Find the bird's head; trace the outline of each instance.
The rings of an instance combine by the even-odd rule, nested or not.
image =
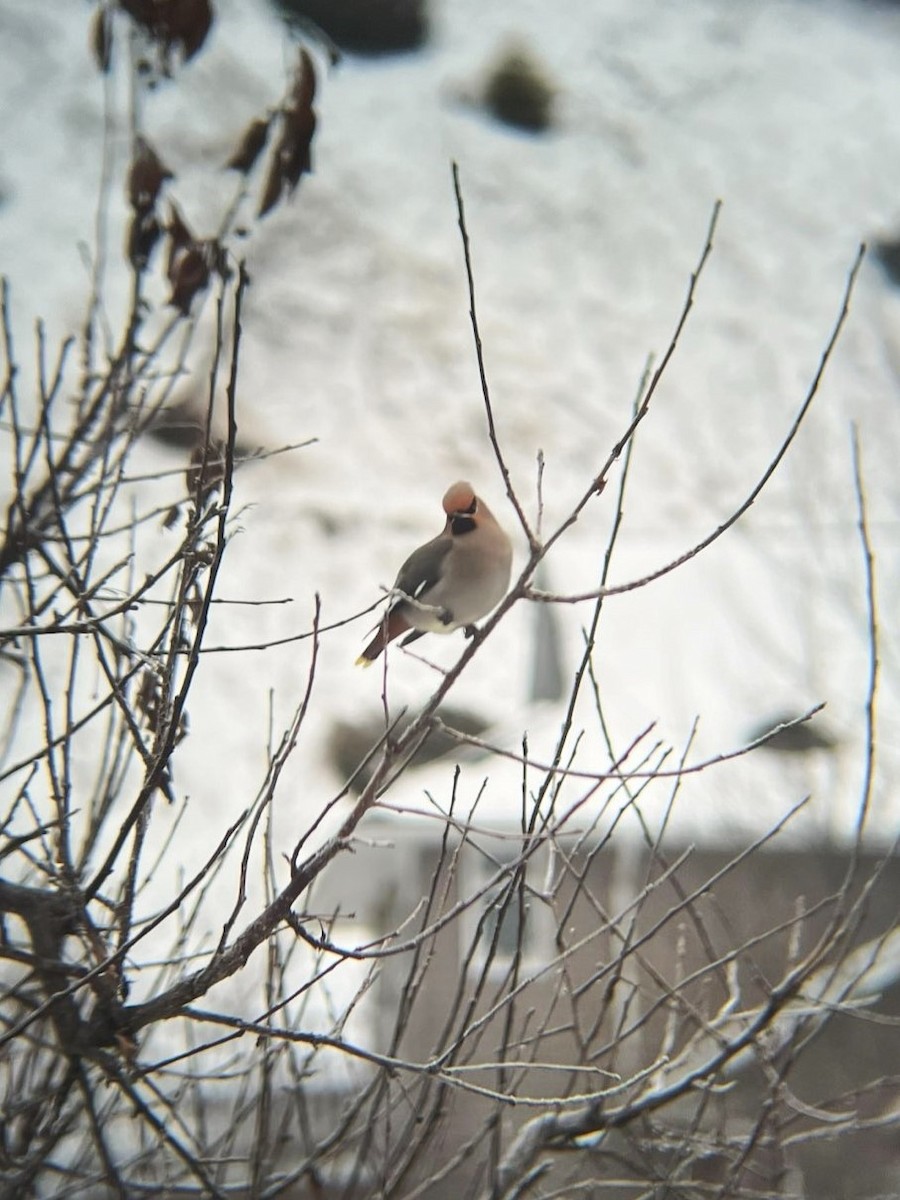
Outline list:
[[[474,516],[478,506],[478,501],[471,484],[465,481],[459,481],[452,485],[446,492],[443,498],[443,508],[449,518],[460,516]]]

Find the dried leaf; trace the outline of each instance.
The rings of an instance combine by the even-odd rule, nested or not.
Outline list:
[[[134,153],[128,175],[128,195],[131,206],[138,213],[144,213],[153,208],[159,193],[165,181],[173,178],[172,173],[161,160],[153,147],[145,137],[139,135],[135,138]]]
[[[171,256],[174,249],[183,249],[194,243],[195,239],[176,205],[171,202],[170,207],[170,216],[167,231],[171,239],[169,266],[171,266]]]
[[[161,236],[162,228],[154,212],[136,212],[133,217],[129,229],[127,245],[127,256],[132,265],[138,270],[142,270],[146,267],[153,250]]]
[[[289,196],[295,190],[303,174],[312,171],[311,146],[316,127],[316,115],[312,105],[316,88],[315,68],[311,56],[302,47],[291,91],[282,112],[281,128],[269,166],[258,211],[260,218],[272,209],[286,191]]]
[[[316,129],[316,116],[313,106],[316,88],[316,76],[313,61],[307,50],[302,46],[289,102],[284,111],[284,144],[281,155],[283,166],[283,173],[291,191],[296,187],[301,175],[311,171],[311,143]]]
[[[284,142],[281,155],[282,175],[290,194],[295,190],[303,174],[310,173],[312,169],[311,152],[311,142],[315,127],[315,116],[310,111],[309,116],[310,123],[308,127],[290,128]]]
[[[300,110],[311,110],[316,90],[316,77],[314,64],[312,59],[305,47],[301,47],[298,65],[295,75],[292,97],[293,106]]]
[[[131,16],[134,21],[142,26],[149,32],[153,31],[155,5],[154,0],[119,0],[120,7]]]
[[[96,10],[91,24],[90,35],[91,47],[100,70],[104,74],[108,73],[111,63],[112,44],[111,25],[111,14],[105,7],[101,6]]]
[[[276,149],[271,158],[262,191],[258,214],[259,218],[266,215],[277,203],[280,198],[282,190],[282,178],[279,153]]]
[[[207,287],[210,279],[211,267],[220,258],[220,249],[216,240],[204,241],[195,238],[177,208],[172,204],[168,232],[170,240],[166,271],[167,277],[173,289],[168,302],[179,309],[184,315],[188,315],[194,296]]]
[[[200,49],[208,36],[214,17],[211,0],[120,0],[120,5],[132,18],[159,46],[166,58],[176,49],[180,49],[185,60],[192,58]]]
[[[177,252],[170,261],[169,280],[172,285],[172,292],[168,302],[172,306],[177,307],[184,315],[188,315],[193,300],[197,293],[208,287],[210,272],[205,251],[200,244]]]
[[[172,505],[165,515],[162,522],[163,527],[167,530],[171,530],[179,518],[180,514],[180,507],[177,503]]]
[[[246,174],[251,171],[264,147],[267,139],[272,118],[259,118],[250,122],[244,131],[237,148],[225,164],[227,168],[236,170]]]
[[[169,0],[173,10],[171,24],[172,34],[171,41],[181,45],[185,60],[192,58],[202,47],[210,31],[213,21],[213,11],[210,0]]]

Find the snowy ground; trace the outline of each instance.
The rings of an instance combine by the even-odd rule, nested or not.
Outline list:
[[[321,87],[314,174],[247,245],[251,277],[242,354],[239,424],[246,441],[274,446],[316,437],[313,447],[251,467],[238,476],[236,503],[248,506],[227,557],[219,594],[235,598],[294,597],[291,606],[215,612],[209,645],[259,642],[308,628],[316,591],[328,622],[365,606],[411,548],[440,528],[440,494],[454,478],[469,477],[513,530],[488,442],[471,338],[449,162],[459,162],[473,249],[482,333],[500,437],[526,508],[535,513],[536,454],[544,451],[545,530],[568,512],[625,426],[648,354],[661,355],[673,330],[717,197],[725,202],[714,250],[690,324],[638,440],[613,582],[641,576],[705,536],[743,499],[776,450],[812,382],[861,239],[891,233],[900,221],[900,12],[866,3],[702,0],[572,0],[565,6],[450,0],[436,6],[435,39],[424,54],[372,62],[348,58]],[[900,722],[897,621],[900,415],[900,300],[871,260],[861,270],[847,327],[805,429],[773,484],[737,530],[681,571],[608,605],[598,661],[607,717],[621,746],[653,720],[660,737],[680,748],[698,714],[697,757],[737,747],[763,718],[827,701],[826,723],[842,742],[833,760],[796,765],[764,754],[694,780],[678,818],[683,837],[725,837],[766,826],[814,786],[805,836],[846,837],[858,802],[868,659],[862,566],[852,481],[850,422],[858,424],[878,569],[882,670],[879,773],[871,826],[882,842],[893,838],[900,814],[895,790]],[[6,116],[0,159],[0,270],[9,277],[19,355],[28,366],[33,318],[42,313],[54,338],[81,325],[89,281],[80,244],[93,245],[105,88],[86,51],[84,8],[67,0],[0,0],[0,103]],[[177,83],[140,99],[146,129],[177,176],[173,192],[199,233],[210,233],[234,188],[217,170],[247,119],[278,99],[292,54],[282,28],[265,4],[222,0],[212,42]],[[198,680],[176,783],[192,799],[186,841],[204,843],[255,795],[264,770],[271,687],[278,728],[302,695],[309,654],[304,643],[251,655],[208,655]],[[287,840],[314,817],[341,782],[324,761],[324,744],[332,722],[377,714],[381,675],[352,665],[370,623],[362,620],[325,639],[318,672],[318,700],[280,794]],[[559,128],[542,139],[507,131],[463,102],[498,49],[514,34],[529,43],[561,87]],[[454,697],[507,728],[514,747],[531,723],[543,756],[554,717],[527,714],[531,613],[518,611],[480,652]],[[552,589],[575,592],[595,583],[611,515],[612,487],[563,541],[549,562]],[[422,701],[437,681],[429,667],[398,655],[390,672],[393,702]],[[560,608],[568,671],[573,670],[588,611]],[[410,775],[405,798],[447,789],[448,769]],[[509,788],[500,776],[482,815],[502,822]],[[461,649],[460,637],[427,645],[433,660],[450,665]],[[119,253],[123,199],[110,209],[109,254]],[[178,465],[169,452],[148,445],[141,468]],[[111,261],[106,285],[113,310],[122,289]],[[127,132],[120,123],[112,139],[121,160]],[[583,766],[605,761],[588,743]]]

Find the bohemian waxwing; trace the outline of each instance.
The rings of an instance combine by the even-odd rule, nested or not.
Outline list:
[[[400,569],[392,591],[393,599],[375,636],[356,662],[368,666],[392,640],[410,630],[414,631],[403,641],[404,646],[428,632],[449,633],[461,627],[469,627],[498,604],[508,590],[513,550],[508,537],[468,482],[460,481],[451,486],[443,497],[443,507],[448,519],[442,533],[413,552]]]

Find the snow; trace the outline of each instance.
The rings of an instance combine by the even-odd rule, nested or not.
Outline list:
[[[219,595],[235,599],[293,597],[289,606],[215,609],[208,645],[257,643],[307,630],[318,592],[325,624],[370,604],[412,547],[440,528],[440,496],[454,478],[470,478],[511,530],[516,528],[488,442],[472,341],[449,163],[458,161],[472,245],[481,331],[499,435],[519,494],[534,519],[537,453],[544,453],[544,531],[563,519],[624,429],[648,355],[661,356],[675,326],[717,197],[725,205],[688,327],[638,438],[611,582],[638,578],[703,538],[748,494],[785,435],[815,374],[861,240],[893,232],[900,217],[900,82],[896,70],[900,11],[847,2],[570,0],[566,6],[448,0],[435,6],[435,40],[424,53],[372,62],[351,58],[321,77],[313,176],[243,244],[251,276],[241,354],[239,427],[248,444],[316,443],[241,470],[235,486],[243,530],[228,547]],[[872,837],[890,843],[900,818],[895,788],[900,708],[897,635],[900,300],[870,260],[858,278],[849,321],[804,429],[770,487],[736,529],[683,569],[606,604],[597,660],[605,713],[620,751],[647,725],[679,754],[697,716],[696,760],[738,747],[766,716],[827,701],[825,719],[841,741],[833,760],[789,763],[763,752],[686,780],[672,828],[681,840],[754,837],[813,788],[796,836],[841,842],[851,835],[860,789],[868,660],[864,581],[852,473],[849,423],[858,425],[878,576],[881,669],[879,770],[871,815]],[[7,118],[0,154],[0,269],[11,281],[11,309],[26,396],[34,318],[43,316],[51,341],[82,326],[103,161],[104,88],[86,50],[86,7],[58,0],[0,0],[0,95]],[[222,0],[210,47],[170,85],[136,97],[144,128],[177,177],[171,192],[198,233],[212,233],[238,186],[219,169],[247,120],[277,102],[293,58],[284,32],[265,4]],[[176,788],[190,799],[183,844],[209,846],[254,796],[264,775],[270,720],[279,731],[304,693],[308,642],[263,651],[206,655],[190,706],[191,734],[177,757]],[[379,713],[381,673],[353,667],[371,617],[323,639],[313,707],[276,802],[280,834],[289,845],[341,787],[323,752],[331,723]],[[515,610],[480,651],[452,696],[498,724],[512,749],[531,727],[536,758],[549,754],[559,713],[527,709],[531,612]],[[465,102],[495,53],[514,34],[532,47],[561,88],[559,128],[543,138],[506,131]],[[578,592],[596,584],[612,514],[616,477],[549,557],[550,590]],[[392,656],[391,709],[423,702],[439,677],[418,659]],[[125,209],[121,187],[113,186],[105,227],[110,318],[126,293],[118,265]],[[425,788],[446,801],[452,769],[445,764],[410,772],[391,802],[422,805]],[[498,765],[478,819],[501,824],[519,821],[506,768]],[[127,95],[114,95],[109,170],[120,178],[127,151]],[[575,670],[587,608],[559,607],[567,674]],[[606,766],[595,713],[579,709],[583,770]],[[134,474],[180,466],[176,455],[150,444],[137,455]],[[463,649],[460,636],[422,643],[424,654],[446,668]],[[203,388],[209,340],[200,338],[191,362]]]

